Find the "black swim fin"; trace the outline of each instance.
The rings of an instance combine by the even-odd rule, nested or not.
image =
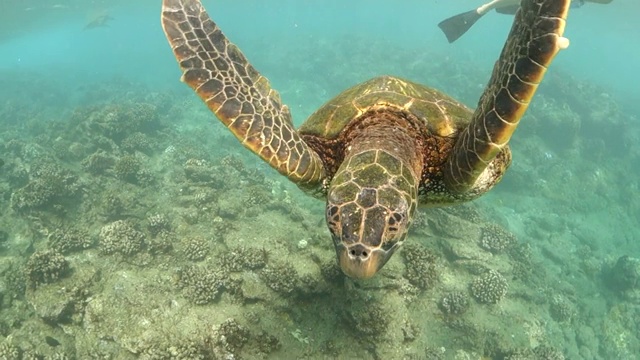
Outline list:
[[[470,29],[470,27],[484,14],[479,14],[475,9],[473,10],[456,15],[442,21],[438,25],[444,33],[450,43],[452,43],[459,38]]]
[[[520,7],[520,4],[514,4],[516,5],[512,5],[503,7],[496,7],[495,10],[497,13],[509,15],[515,15],[517,11]]]

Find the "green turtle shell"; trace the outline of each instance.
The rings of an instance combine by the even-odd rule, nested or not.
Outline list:
[[[300,128],[299,133],[327,139],[336,139],[342,130],[363,114],[374,109],[394,108],[407,111],[423,122],[429,133],[436,136],[449,137],[457,133],[468,125],[473,112],[466,106],[441,92],[410,81],[390,76],[381,76],[347,89],[314,112]]]

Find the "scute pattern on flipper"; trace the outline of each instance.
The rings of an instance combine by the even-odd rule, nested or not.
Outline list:
[[[325,176],[321,159],[302,140],[293,127],[289,110],[281,101],[278,93],[270,87],[268,80],[253,67],[238,48],[227,39],[215,23],[211,20],[200,2],[192,0],[163,0],[162,24],[167,37],[183,72],[182,80],[188,84],[217,116],[245,146],[254,152],[285,176],[302,187],[314,189],[320,186]]]
[[[541,0],[523,1],[499,60],[495,64],[490,81],[480,100],[469,127],[461,133],[445,170],[445,181],[452,191],[463,193],[473,187],[489,163],[505,148],[553,58],[566,43],[562,38],[570,0],[545,1]]]

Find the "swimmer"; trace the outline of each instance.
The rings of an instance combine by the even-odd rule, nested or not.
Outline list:
[[[520,0],[493,0],[473,10],[456,15],[442,21],[438,25],[444,33],[450,43],[454,42],[470,29],[476,21],[488,12],[495,9],[497,13],[514,15],[520,6]],[[573,0],[571,6],[573,8],[582,7],[586,2],[591,3],[608,4],[614,0]]]

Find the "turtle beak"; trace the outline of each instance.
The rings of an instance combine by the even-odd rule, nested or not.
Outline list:
[[[336,252],[339,264],[343,272],[348,276],[355,279],[368,279],[374,276],[386,263],[391,257],[397,248],[397,244],[387,250],[380,248],[372,248],[359,243],[354,244],[347,247],[343,244],[336,244]]]

